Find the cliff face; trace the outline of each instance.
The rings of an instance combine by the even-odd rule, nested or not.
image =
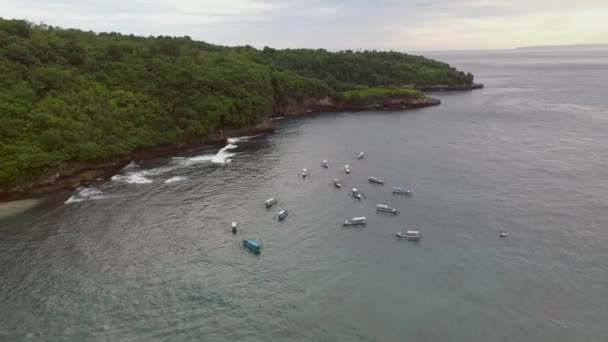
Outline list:
[[[423,96],[414,98],[392,97],[376,98],[346,102],[339,102],[328,97],[317,99],[311,98],[298,101],[294,99],[274,104],[272,113],[270,117],[291,116],[309,113],[320,112],[349,111],[382,110],[393,110],[417,108],[431,106],[441,104],[440,100]]]
[[[0,202],[27,198],[63,189],[74,189],[80,186],[85,186],[108,178],[114,175],[132,161],[140,161],[163,156],[172,155],[177,153],[204,146],[223,146],[228,142],[226,138],[251,134],[262,134],[274,132],[267,117],[261,124],[251,125],[236,129],[227,129],[207,138],[195,139],[177,144],[157,146],[152,148],[138,149],[127,155],[103,160],[66,162],[53,171],[31,182],[17,185],[0,187]]]

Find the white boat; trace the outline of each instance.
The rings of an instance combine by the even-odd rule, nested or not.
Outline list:
[[[347,219],[343,224],[343,226],[349,226],[366,225],[367,221],[366,222],[366,217],[353,217],[355,218]]]
[[[407,189],[405,189],[401,187],[394,187],[392,188],[392,192],[393,194],[408,195],[412,195],[412,191]]]
[[[357,155],[357,159],[363,159],[365,156],[364,152],[360,152],[358,156]]]
[[[508,234],[508,232],[504,231],[500,231],[499,234],[500,237],[506,237]]]
[[[357,190],[359,189],[353,188],[352,187],[351,193],[355,198],[360,199],[362,198],[362,193]]]
[[[327,160],[323,160],[322,164],[324,168],[328,168],[328,162]]]
[[[421,237],[420,232],[418,231],[408,231],[404,234],[400,232],[398,233],[397,233],[395,237],[399,239],[404,239],[408,240],[419,241]]]
[[[337,188],[341,188],[342,186],[342,185],[339,179],[334,179],[333,182],[333,186]]]
[[[288,215],[288,211],[285,209],[278,212],[277,216],[279,221],[281,221],[285,219]]]
[[[278,203],[278,200],[275,198],[271,198],[267,200],[266,199],[265,204],[266,208],[269,208]]]
[[[232,222],[231,227],[232,233],[235,234],[237,233],[237,228],[238,224],[235,220],[235,222]]]
[[[369,182],[372,183],[383,185],[384,183],[384,181],[375,177],[369,177]]]
[[[348,175],[350,172],[350,167],[347,163],[345,166],[345,171]]]
[[[378,204],[376,207],[376,210],[380,212],[390,213],[395,215],[399,213],[399,212],[397,209],[389,207],[386,205],[382,204]]]
[[[308,173],[307,169],[303,169],[302,172],[302,177],[305,178],[306,178]]]

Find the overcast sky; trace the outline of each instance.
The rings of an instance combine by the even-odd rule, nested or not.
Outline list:
[[[0,17],[25,19],[59,26],[98,31],[112,31],[142,35],[188,35],[195,39],[218,44],[287,47],[320,47],[334,50],[366,48],[405,50],[427,50],[505,48],[534,45],[550,45],[592,43],[608,43],[608,0],[375,0],[329,1],[311,0],[174,0],[170,1],[148,0],[0,0]]]

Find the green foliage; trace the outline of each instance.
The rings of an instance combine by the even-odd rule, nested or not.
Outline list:
[[[0,138],[0,185],[16,184],[34,179],[52,170],[64,162],[93,160],[125,155],[138,148],[183,142],[192,138],[203,138],[217,133],[223,128],[235,128],[262,122],[277,104],[327,96],[347,98],[394,95],[415,96],[412,90],[394,88],[409,84],[469,84],[474,76],[457,71],[446,64],[424,58],[395,52],[349,51],[334,53],[323,50],[278,50],[267,47],[260,51],[250,46],[226,47],[195,41],[187,37],[140,37],[115,33],[96,33],[33,24],[23,20],[4,20],[0,18]],[[377,89],[380,85],[394,87]]]

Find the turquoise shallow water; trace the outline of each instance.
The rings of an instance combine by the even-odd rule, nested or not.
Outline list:
[[[236,341],[606,341],[608,258],[608,101],[603,86],[608,80],[608,52],[498,52],[474,54],[443,54],[435,57],[472,72],[487,88],[472,92],[437,94],[443,105],[413,111],[322,114],[276,121],[277,134],[237,140],[221,151],[204,150],[133,166],[108,182],[74,193],[54,193],[41,206],[0,222],[0,341]],[[418,244],[393,239],[393,233],[409,229],[421,230],[424,239]],[[239,248],[242,238],[258,239],[265,249],[258,258]],[[344,229],[339,225],[347,216],[368,216],[367,227]],[[392,205],[401,211],[399,216],[378,215],[373,209],[378,202]],[[390,186],[406,186],[415,190],[412,198],[392,196]],[[349,197],[346,189],[356,186],[367,195],[361,203]],[[274,216],[280,208],[291,209],[290,217],[280,224]],[[276,196],[281,203],[271,210],[264,209],[263,200]],[[233,237],[228,229],[232,220],[240,221],[239,235]],[[367,183],[369,175],[387,180],[384,187]],[[346,188],[333,190],[329,182],[339,176]],[[298,175],[303,167],[312,173],[305,181]],[[507,239],[497,237],[501,228],[510,231]],[[348,176],[342,171],[345,162],[354,170]],[[331,169],[321,168],[322,159],[330,160]],[[364,161],[354,158],[359,151],[367,152]]]

